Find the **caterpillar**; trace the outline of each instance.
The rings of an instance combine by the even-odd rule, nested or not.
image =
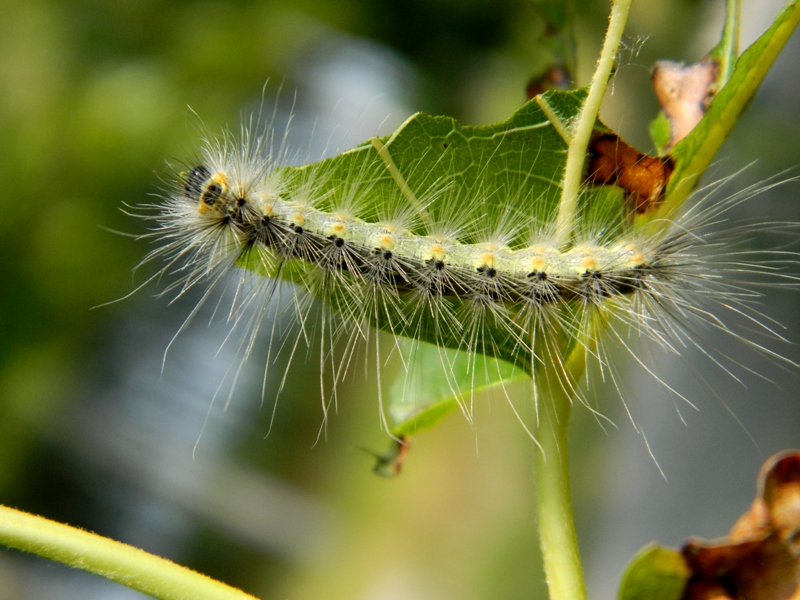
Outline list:
[[[157,245],[144,260],[165,262],[157,275],[173,278],[165,291],[179,297],[196,286],[203,290],[198,308],[218,292],[217,309],[226,290],[233,295],[226,313],[233,329],[244,329],[239,353],[242,361],[250,354],[268,306],[287,293],[299,330],[292,339],[272,325],[273,346],[295,353],[300,342],[318,335],[323,361],[333,361],[333,388],[348,373],[359,343],[373,344],[379,370],[383,361],[377,331],[466,352],[473,359],[484,354],[507,361],[535,377],[541,365],[564,360],[564,348],[598,364],[602,372],[616,377],[608,362],[606,344],[596,332],[606,328],[606,339],[627,349],[636,362],[653,372],[627,341],[631,331],[673,354],[697,344],[698,331],[705,327],[721,331],[776,360],[788,362],[763,339],[785,341],[773,323],[759,312],[760,285],[793,284],[794,253],[788,250],[750,251],[745,246],[753,231],[792,229],[791,224],[763,223],[729,227],[724,213],[767,187],[754,185],[719,202],[719,191],[726,181],[706,189],[688,210],[639,225],[620,188],[602,185],[586,190],[571,238],[558,240],[554,226],[560,162],[541,168],[558,132],[533,101],[511,119],[525,121],[525,127],[507,127],[503,136],[486,136],[482,158],[464,170],[464,138],[477,132],[450,125],[414,158],[406,160],[397,137],[370,141],[341,156],[301,167],[287,166],[295,159],[283,138],[244,127],[241,137],[208,138],[200,155],[179,170],[162,202],[150,205],[144,217],[154,224],[146,237]],[[721,350],[703,349],[712,362],[729,373],[737,361]],[[413,138],[413,128],[442,124],[441,118],[415,117],[401,131]],[[313,299],[320,299],[328,309],[315,325],[308,316]],[[333,360],[334,348],[344,339],[343,357]],[[440,351],[445,371],[455,364]],[[508,163],[518,147],[521,158]]]

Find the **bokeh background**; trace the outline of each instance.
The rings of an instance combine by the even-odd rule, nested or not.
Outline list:
[[[375,381],[358,376],[340,388],[338,409],[320,440],[322,420],[316,358],[298,359],[276,406],[274,377],[260,401],[265,348],[258,346],[226,410],[224,394],[211,403],[236,351],[224,345],[225,324],[195,322],[173,343],[162,374],[162,356],[196,298],[169,304],[154,284],[116,304],[89,309],[124,296],[145,280],[149,271],[130,274],[149,246],[117,232],[141,234],[146,226],[120,209],[154,200],[174,163],[191,157],[203,133],[237,128],[243,117],[266,106],[282,128],[292,113],[291,143],[312,153],[345,148],[392,129],[417,110],[452,115],[469,124],[501,120],[524,102],[527,81],[547,69],[553,50],[534,5],[520,0],[334,0],[205,2],[44,1],[0,2],[0,181],[0,204],[0,502],[138,545],[266,598],[404,599],[545,598],[532,505],[531,443],[502,397],[479,399],[474,427],[457,414],[415,440],[401,477],[387,481],[372,474],[369,450],[383,451],[388,441],[380,427]],[[591,598],[612,598],[625,560],[651,539],[675,546],[690,535],[721,536],[752,499],[757,468],[772,452],[800,445],[799,374],[730,347],[732,355],[767,377],[743,377],[743,384],[698,364],[696,349],[679,359],[655,356],[660,372],[679,381],[700,410],[689,410],[635,366],[622,366],[640,431],[632,427],[613,389],[595,400],[617,427],[602,426],[585,410],[576,410],[572,433],[573,472],[578,524]],[[696,61],[713,45],[723,22],[722,1],[637,0],[620,62],[603,114],[606,122],[644,150],[650,149],[646,127],[658,110],[649,82],[649,67],[657,58]],[[734,183],[741,187],[800,164],[800,38],[795,35],[720,155],[715,176],[736,172],[757,160]],[[0,599],[131,599],[143,596],[92,576],[10,550],[0,552]],[[579,84],[587,83],[603,35],[608,1],[580,2],[575,17]],[[735,217],[800,221],[797,184],[782,187],[736,210]],[[800,342],[800,296],[786,289],[770,291],[762,310],[782,323],[790,340]],[[744,44],[768,27],[781,2],[745,1]],[[797,346],[785,345],[779,352],[800,362]],[[662,475],[642,440],[645,432]]]

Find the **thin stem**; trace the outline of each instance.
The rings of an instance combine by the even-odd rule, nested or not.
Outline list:
[[[374,137],[369,140],[383,162],[395,183],[409,203],[426,222],[427,220],[427,213],[424,207],[409,186],[393,159],[388,147],[394,137],[385,144],[378,138]],[[429,222],[425,225],[431,225]],[[401,127],[398,131],[402,130]]]
[[[565,370],[559,372],[552,366],[539,373],[535,385],[539,393],[538,414],[539,420],[535,434],[541,450],[535,454],[536,500],[539,534],[544,566],[551,600],[586,600],[587,597],[572,509],[568,462],[567,435],[572,404],[571,391],[582,374],[584,364],[573,356],[565,365]],[[629,12],[632,0],[614,0],[605,40],[586,99],[569,142],[560,203],[558,209],[555,232],[556,242],[561,246],[569,241],[575,225],[584,166],[588,146],[616,57]]]
[[[537,95],[535,98],[536,103],[545,115],[550,123],[568,146],[571,142],[572,138],[572,133],[567,125],[553,109],[547,100],[543,95]]]
[[[56,522],[0,505],[0,544],[27,552],[96,574],[162,600],[256,600],[253,596],[165,559],[147,553],[140,549]]]
[[[562,245],[569,241],[575,223],[583,172],[587,149],[605,92],[608,80],[614,65],[620,41],[624,30],[632,0],[614,0],[608,28],[602,50],[592,80],[586,100],[577,121],[572,138],[569,144],[562,188],[562,194],[558,210],[555,235],[557,243]]]
[[[541,403],[538,411],[539,421],[536,431],[536,438],[542,449],[536,453],[535,465],[536,501],[539,534],[545,572],[549,589],[550,600],[586,600],[587,597],[573,516],[568,464],[567,436],[571,407],[571,402],[558,373],[541,373],[538,378]]]
[[[717,86],[720,88],[725,85],[732,75],[737,60],[739,55],[739,49],[742,0],[726,0],[726,18],[722,37],[721,46],[717,52],[720,65],[720,70],[717,80]]]

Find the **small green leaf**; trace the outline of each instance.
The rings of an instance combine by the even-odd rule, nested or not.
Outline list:
[[[650,124],[649,128],[650,134],[656,148],[657,155],[663,157],[670,142],[671,130],[670,122],[663,111],[659,111],[658,115]]]
[[[446,416],[460,407],[467,412],[471,411],[470,403],[474,394],[495,388],[500,389],[505,385],[517,380],[529,377],[525,372],[504,361],[477,354],[473,355],[464,352],[439,348],[431,344],[419,343],[412,353],[413,366],[409,370],[409,375],[402,373],[395,379],[389,391],[389,409],[392,435],[397,438],[415,434],[436,424]]]
[[[641,549],[637,554],[628,564],[623,575],[618,594],[618,600],[679,600],[682,596],[691,573],[680,553],[673,549],[665,548],[652,543]]]

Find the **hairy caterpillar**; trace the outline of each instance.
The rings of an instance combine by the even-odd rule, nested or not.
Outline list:
[[[698,330],[705,327],[721,331],[778,360],[786,360],[763,344],[763,338],[784,339],[756,308],[760,295],[752,285],[795,281],[784,269],[795,260],[790,251],[750,252],[743,247],[751,231],[789,227],[780,223],[720,229],[725,223],[725,212],[763,189],[754,185],[722,201],[715,201],[717,186],[681,215],[666,216],[636,227],[634,211],[618,188],[599,187],[586,193],[570,239],[557,239],[554,223],[560,161],[542,169],[536,161],[549,159],[544,149],[559,135],[533,102],[528,105],[524,127],[511,127],[499,140],[488,136],[481,159],[463,169],[463,155],[475,149],[458,145],[464,130],[434,136],[425,151],[406,161],[404,152],[388,153],[398,138],[367,143],[334,159],[301,167],[286,167],[293,155],[272,131],[257,136],[245,128],[240,142],[230,137],[207,141],[201,154],[178,175],[163,203],[152,205],[146,218],[156,223],[148,237],[158,245],[145,259],[167,262],[161,273],[175,278],[166,291],[180,295],[199,285],[204,290],[200,304],[229,290],[232,305],[224,310],[233,329],[243,330],[240,358],[249,356],[268,306],[280,296],[288,298],[300,329],[293,339],[272,325],[273,344],[294,354],[301,341],[318,338],[323,360],[332,362],[334,387],[348,372],[360,342],[372,344],[379,370],[383,360],[377,331],[468,352],[473,370],[476,356],[487,355],[508,361],[535,377],[541,365],[564,362],[563,348],[597,365],[614,380],[616,376],[607,359],[607,343],[623,346],[648,372],[654,372],[628,343],[630,331],[673,353],[697,344]],[[703,349],[713,363],[730,373],[736,360],[723,351]],[[328,309],[315,324],[309,317],[311,300],[322,299]],[[445,370],[456,368],[446,353],[439,352]],[[344,342],[343,357],[333,360],[334,346]],[[519,147],[521,157],[510,163],[505,156]],[[734,324],[743,319],[752,331],[746,333]],[[605,342],[596,332],[607,329]],[[574,386],[566,377],[558,385]]]

